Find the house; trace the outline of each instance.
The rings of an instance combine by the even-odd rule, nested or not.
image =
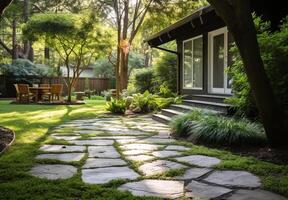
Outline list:
[[[172,105],[170,109],[164,109],[161,113],[165,115],[164,120],[167,115],[166,121],[172,116],[179,114],[183,111],[191,110],[191,106],[206,107],[222,112],[229,112],[229,105],[223,102],[225,98],[234,95],[231,86],[233,79],[227,73],[227,67],[232,61],[232,57],[229,51],[229,47],[233,42],[233,37],[229,32],[223,20],[217,14],[215,10],[212,6],[206,6],[150,37],[145,41],[153,48],[155,48],[176,54],[178,58],[177,77],[177,89],[179,94],[187,96],[183,103],[186,105]],[[252,9],[259,15],[263,16],[263,18],[272,22],[272,26],[277,28],[277,24],[283,17],[287,15],[287,7],[284,11],[278,4],[276,11],[270,7],[266,7],[262,5],[267,1],[260,2],[251,0],[252,4]],[[176,39],[177,47],[177,51],[169,50],[159,46]],[[159,115],[158,117],[163,117]]]
[[[95,78],[94,71],[94,70],[93,66],[88,66],[90,67],[85,68],[81,74],[80,73],[80,78]],[[67,77],[68,74],[67,69],[65,66],[61,66],[60,69],[62,73],[63,78],[64,77]],[[71,74],[73,73],[73,69],[71,67],[70,71],[71,75],[70,73],[70,76],[74,74]]]

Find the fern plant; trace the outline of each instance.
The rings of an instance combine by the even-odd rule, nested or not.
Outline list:
[[[106,110],[116,114],[124,114],[126,110],[126,104],[125,100],[121,99],[117,100],[118,99],[113,99],[113,97],[111,101],[107,103]]]

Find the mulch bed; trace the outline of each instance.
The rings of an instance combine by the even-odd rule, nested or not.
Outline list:
[[[4,127],[0,126],[0,153],[5,150],[7,146],[9,146],[14,139],[14,135],[13,131]]]

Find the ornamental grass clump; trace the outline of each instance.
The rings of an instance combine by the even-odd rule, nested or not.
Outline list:
[[[266,144],[266,139],[263,128],[260,124],[251,122],[245,119],[239,119],[224,117],[225,116],[208,115],[199,120],[194,122],[192,127],[191,125],[188,132],[189,136],[188,139],[194,143],[209,144],[225,146],[234,146],[257,145],[261,145]]]
[[[106,108],[106,110],[111,112],[115,114],[124,114],[126,110],[126,104],[125,100],[121,99],[117,100],[112,98],[112,100],[111,101],[107,103]]]
[[[193,110],[186,114],[175,117],[170,123],[171,131],[172,129],[172,134],[176,137],[181,137],[185,138],[185,137],[189,136],[189,133],[192,128],[193,123],[198,120],[202,117],[204,113],[199,109],[193,109]]]

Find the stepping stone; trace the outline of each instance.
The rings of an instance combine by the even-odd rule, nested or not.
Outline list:
[[[98,131],[84,130],[76,130],[78,131],[74,131],[74,133],[82,135],[91,134],[97,135],[101,134],[105,134],[105,132],[103,131]]]
[[[186,180],[197,179],[202,176],[203,176],[212,171],[212,169],[206,168],[190,168],[192,169],[188,169],[182,176],[178,176],[174,178],[177,180]]]
[[[123,160],[121,159],[102,158],[89,158],[88,160],[87,158],[85,165],[81,168],[97,168],[106,167],[119,166],[123,166],[128,164]]]
[[[116,140],[119,144],[123,144],[134,143],[138,140],[140,140],[136,138],[134,139],[118,139]]]
[[[158,160],[153,162],[144,164],[139,167],[139,170],[146,176],[150,176],[158,174],[161,174],[168,171],[172,169],[182,169],[188,167],[181,164],[175,162],[164,160]]]
[[[222,161],[218,159],[218,158],[206,156],[200,155],[190,155],[192,156],[188,156],[177,158],[175,158],[177,161],[184,162],[188,163],[192,165],[196,165],[202,167],[211,167],[220,163]]]
[[[256,176],[248,172],[244,171],[215,171],[206,178],[204,180],[211,183],[225,186],[229,187],[244,188],[256,188],[261,186],[261,184],[260,179]]]
[[[159,148],[163,147],[162,145],[146,144],[127,144],[119,147],[125,150],[151,150],[149,151],[157,150]]]
[[[139,139],[133,136],[97,136],[99,137],[95,136],[97,137],[89,137],[92,139],[106,139],[117,140],[120,139],[118,140],[125,139]]]
[[[89,146],[88,149],[88,157],[91,158],[120,158],[121,156],[116,150],[113,146]]]
[[[163,144],[175,142],[177,141],[175,139],[161,138],[153,137],[151,137],[149,138],[137,141],[137,143],[158,143]]]
[[[195,199],[213,199],[221,196],[226,194],[230,192],[232,192],[232,190],[222,187],[209,185],[207,184],[201,183],[196,181],[192,181],[189,185],[186,186],[186,191],[187,189],[186,195],[187,197]]]
[[[67,165],[61,165],[57,164],[59,165],[37,165],[30,170],[30,174],[37,177],[52,180],[63,179],[67,179],[73,177],[77,172],[77,168],[73,167],[75,166]]]
[[[134,180],[138,178],[139,176],[139,174],[138,174],[131,169],[127,167],[107,167],[107,168],[87,169],[83,169],[82,172],[82,179],[84,183],[97,184],[102,184],[107,183],[113,180],[123,179]]]
[[[69,141],[69,143],[79,145],[89,145],[102,146],[111,145],[115,142],[112,140],[75,140],[73,141]]]
[[[65,136],[51,135],[51,137],[59,140],[66,140],[67,141],[79,139],[82,137],[80,136]]]
[[[133,156],[127,156],[126,159],[138,162],[142,162],[151,160],[155,158],[155,157],[147,155],[135,155]]]
[[[36,159],[50,159],[57,160],[65,162],[69,162],[80,161],[85,155],[85,153],[65,153],[61,154],[41,154],[37,156],[36,155]]]
[[[165,150],[172,150],[181,151],[185,151],[190,150],[190,148],[183,146],[174,145],[170,145],[166,147]]]
[[[174,199],[182,197],[184,194],[184,182],[180,181],[160,180],[144,180],[137,182],[127,183],[118,187],[118,190],[125,191],[129,191],[135,196],[142,196],[142,197],[146,196],[163,198],[168,199]]]
[[[146,154],[151,152],[151,150],[129,150],[127,151],[123,151],[122,154],[129,156],[129,155],[133,155]]]
[[[234,194],[226,199],[229,200],[286,200],[288,199],[284,197],[274,193],[268,191],[262,190],[237,190]]]
[[[152,152],[152,155],[156,157],[161,158],[173,157],[183,155],[179,152],[175,151],[168,151],[164,150],[162,151],[156,151]]]
[[[87,149],[86,148],[85,146],[78,146],[62,145],[45,145],[41,147],[40,150],[46,152],[83,152]]]

